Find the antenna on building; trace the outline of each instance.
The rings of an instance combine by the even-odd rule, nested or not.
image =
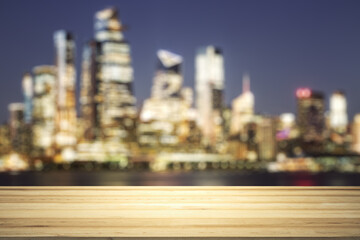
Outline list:
[[[248,73],[245,73],[243,76],[243,93],[250,92],[250,77]]]

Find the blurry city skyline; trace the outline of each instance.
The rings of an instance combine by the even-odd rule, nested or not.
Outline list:
[[[213,45],[220,47],[223,51],[225,72],[225,101],[228,106],[242,91],[242,77],[244,73],[249,73],[252,80],[251,87],[256,97],[255,111],[264,114],[276,115],[286,112],[296,112],[296,103],[295,92],[298,87],[307,87],[324,92],[327,100],[335,90],[340,89],[346,93],[350,121],[360,108],[357,90],[360,86],[360,72],[358,68],[360,61],[359,32],[352,30],[360,28],[360,19],[356,11],[360,3],[355,1],[195,1],[68,1],[54,2],[38,1],[1,1],[0,6],[0,25],[2,29],[2,37],[0,65],[3,79],[0,83],[0,122],[6,122],[9,118],[7,104],[22,101],[21,81],[24,73],[31,70],[34,66],[53,63],[54,59],[52,36],[53,32],[59,29],[67,29],[74,34],[77,46],[75,56],[77,72],[76,81],[76,93],[80,90],[80,72],[82,45],[93,36],[93,13],[107,6],[116,6],[119,10],[121,21],[128,27],[126,38],[131,44],[134,74],[134,88],[138,108],[150,95],[156,63],[156,52],[160,49],[168,49],[184,57],[183,65],[184,86],[194,88],[194,70],[196,49],[202,46]],[[328,99],[326,103],[328,110]]]

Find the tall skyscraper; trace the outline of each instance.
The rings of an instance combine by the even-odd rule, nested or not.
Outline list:
[[[83,133],[80,141],[84,140],[87,141],[95,140],[97,137],[101,137],[96,135],[96,131],[99,126],[99,123],[97,118],[96,111],[97,111],[95,102],[96,86],[96,45],[97,45],[95,41],[89,41],[84,47],[83,52],[82,67],[80,99],[81,114],[81,118],[83,129]]]
[[[124,38],[123,33],[124,27],[118,17],[118,11],[114,8],[107,8],[97,12],[95,16],[95,39],[97,43],[96,50],[96,73],[95,102],[96,108],[95,121],[97,130],[104,140],[114,142],[135,141],[136,112],[136,100],[134,96],[132,84],[133,84],[133,69],[131,65],[130,47],[128,43]]]
[[[33,145],[34,147],[33,152],[34,156],[39,157],[52,157],[54,154],[53,148],[55,143],[55,120],[57,108],[56,103],[56,70],[54,66],[48,66],[44,65],[42,66],[38,66],[33,69],[34,81],[33,113],[32,115],[33,121],[32,130],[33,128]]]
[[[32,120],[32,107],[33,87],[33,82],[32,77],[30,73],[25,73],[22,80],[22,85],[24,100],[24,119],[26,124],[30,124]]]
[[[152,92],[152,98],[159,99],[164,99],[162,100],[173,98],[180,98],[180,93],[182,85],[183,79],[181,70],[183,60],[181,56],[165,50],[159,50],[157,53],[158,60],[158,64],[153,83]]]
[[[140,117],[142,123],[139,130],[139,142],[144,145],[150,145],[155,147],[164,146],[175,146],[180,143],[184,135],[186,135],[188,127],[186,123],[189,118],[190,111],[189,111],[192,104],[192,92],[187,88],[182,88],[183,77],[181,72],[182,68],[182,58],[181,56],[166,50],[159,50],[157,53],[158,63],[153,82],[151,98],[145,101]]]
[[[221,49],[212,46],[208,46],[199,49],[196,56],[195,63],[196,100],[196,106],[198,113],[198,118],[197,123],[202,132],[205,145],[206,144],[213,145],[221,139],[222,135],[222,110],[223,106],[224,76],[224,61]]]
[[[74,55],[75,53],[75,43],[72,34],[63,30],[60,30],[54,33],[54,37],[56,56],[57,79],[56,86],[56,104],[57,108],[56,113],[56,125],[55,146],[57,153],[56,161],[60,162],[64,161],[66,162],[76,160],[75,146],[77,141],[76,136],[76,117],[75,86],[76,76]]]
[[[313,91],[307,88],[301,88],[296,90],[297,104],[297,122],[300,130],[300,134],[305,142],[319,142],[323,140],[323,135],[325,124],[324,110],[325,110],[324,96],[322,92]]]
[[[243,91],[241,95],[232,101],[232,114],[230,130],[230,135],[236,135],[241,134],[244,130],[245,126],[250,122],[251,122],[254,116],[254,96],[252,92],[250,90],[250,78],[248,74],[244,74],[243,79]]]
[[[347,109],[347,103],[345,95],[342,91],[336,91],[331,95],[330,100],[330,127],[335,131],[340,133],[344,133],[346,131],[348,122]]]

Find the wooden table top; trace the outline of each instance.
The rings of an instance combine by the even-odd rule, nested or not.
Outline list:
[[[360,187],[0,187],[0,237],[351,237],[360,236]]]

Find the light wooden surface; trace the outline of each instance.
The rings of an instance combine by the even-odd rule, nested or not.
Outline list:
[[[360,236],[360,187],[355,187],[0,187],[0,237],[161,237],[353,237]]]

